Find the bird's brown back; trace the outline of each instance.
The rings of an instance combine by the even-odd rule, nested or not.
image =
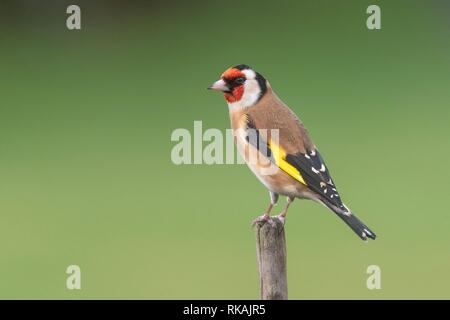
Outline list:
[[[290,108],[283,103],[269,87],[267,92],[258,103],[251,107],[246,108],[244,112],[246,113],[248,120],[252,122],[257,129],[279,129],[279,143],[288,154],[295,154],[299,152],[304,153],[308,150],[312,150],[314,146],[307,130],[302,123]]]

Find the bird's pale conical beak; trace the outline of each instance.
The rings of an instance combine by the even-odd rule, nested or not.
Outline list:
[[[226,83],[223,79],[221,79],[215,82],[206,89],[212,90],[226,92],[230,92],[230,90]]]

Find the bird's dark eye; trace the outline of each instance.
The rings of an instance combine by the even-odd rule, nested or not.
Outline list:
[[[237,78],[236,78],[234,82],[239,85],[244,83],[246,79],[243,77],[239,77]]]

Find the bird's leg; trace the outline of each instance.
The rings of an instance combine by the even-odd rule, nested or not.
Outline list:
[[[254,226],[258,223],[267,222],[273,226],[275,226],[275,223],[270,216],[270,212],[271,212],[274,205],[274,204],[271,203],[263,215],[259,216],[255,219],[253,220],[252,225],[253,226]]]
[[[253,226],[254,226],[258,223],[264,222],[268,222],[270,225],[274,227],[275,226],[275,222],[271,219],[270,214],[274,206],[277,202],[279,197],[279,195],[270,191],[270,196],[271,200],[270,204],[263,215],[260,216],[253,220],[252,225]]]
[[[294,200],[296,198],[292,197],[287,197],[287,203],[284,208],[283,208],[281,212],[277,217],[284,225],[285,221],[286,215],[290,205]]]

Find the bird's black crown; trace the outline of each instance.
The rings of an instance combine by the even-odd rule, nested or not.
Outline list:
[[[251,69],[250,66],[244,64],[240,64],[234,67],[234,68],[243,71],[241,70]]]

